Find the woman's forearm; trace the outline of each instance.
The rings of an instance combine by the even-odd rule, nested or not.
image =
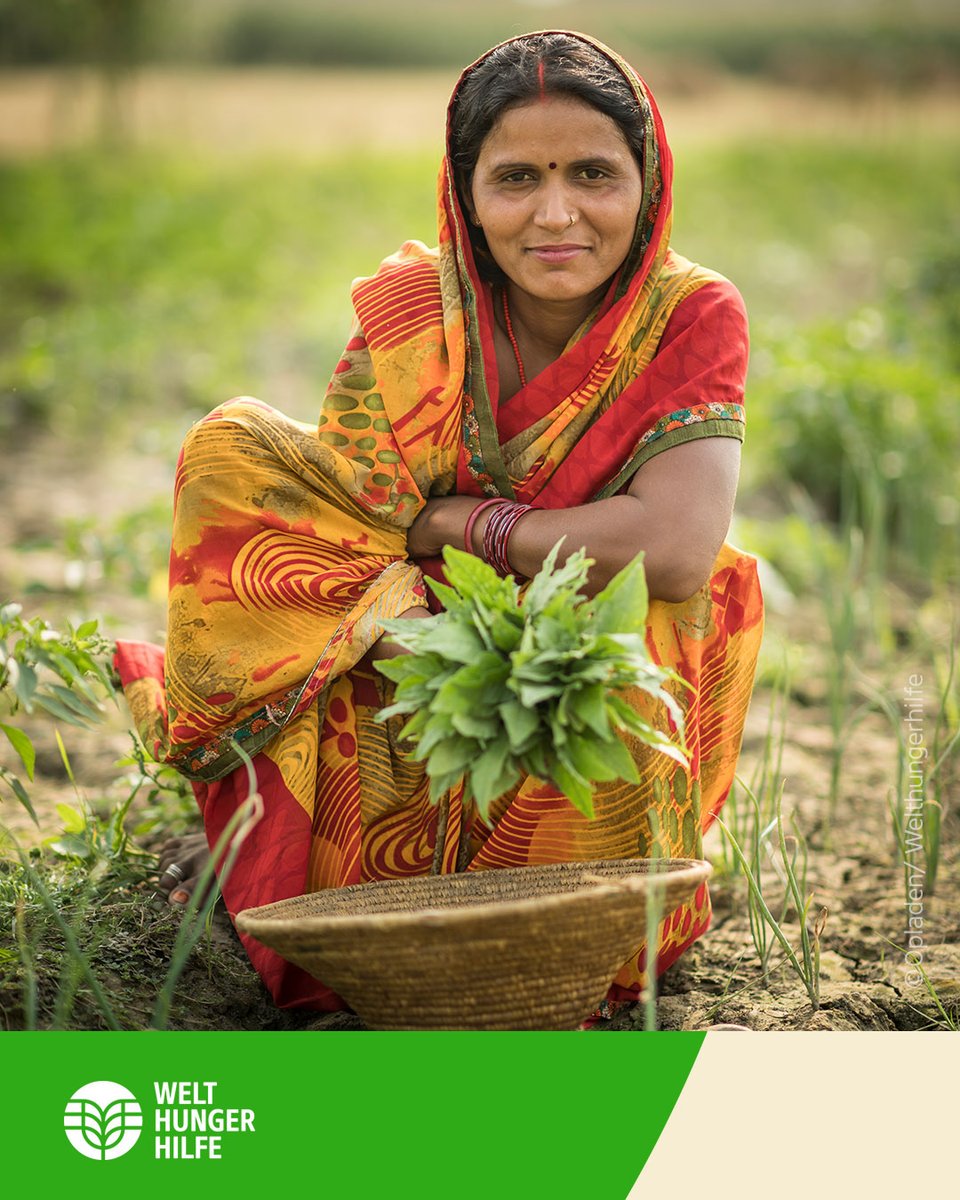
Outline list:
[[[684,600],[704,582],[693,575],[685,550],[644,521],[644,505],[632,496],[619,495],[576,508],[553,510],[535,510],[525,515],[515,527],[508,545],[509,562],[517,574],[528,577],[536,574],[550,550],[562,538],[559,561],[563,562],[570,553],[582,548],[594,562],[588,575],[587,592],[592,595],[599,591],[640,552],[644,552],[648,589],[652,597],[672,601]],[[488,515],[482,514],[478,526]]]
[[[566,554],[582,545],[595,561],[587,586],[594,593],[642,550],[650,597],[676,603],[685,600],[705,585],[729,527],[736,495],[741,446],[736,438],[709,436],[672,447],[649,460],[637,471],[626,493],[574,508],[536,511],[526,515],[517,525],[508,547],[510,563],[522,574],[535,573],[542,559],[559,537],[566,535]]]
[[[703,583],[713,558],[702,553],[692,562],[691,546],[678,545],[676,533],[656,515],[645,513],[642,501],[626,494],[582,506],[558,510],[536,509],[524,515],[515,526],[508,545],[508,559],[516,575],[528,578],[536,574],[555,543],[564,538],[559,561],[582,547],[595,562],[589,573],[587,589],[591,595],[597,592],[640,551],[644,551],[648,585],[652,597],[676,602],[692,594]],[[469,515],[480,501],[471,497],[451,497],[431,502],[411,534],[410,551],[414,556],[439,554],[447,544],[464,550],[464,529]],[[472,551],[482,553],[483,533],[493,510],[481,513],[473,528]],[[700,565],[709,557],[706,567]]]
[[[595,561],[588,579],[588,590],[593,595],[642,550],[650,597],[676,603],[689,598],[706,582],[728,529],[735,499],[740,455],[739,442],[730,437],[708,437],[670,448],[640,467],[627,492],[583,505],[561,509],[535,509],[521,516],[508,541],[507,558],[515,574],[529,578],[536,574],[552,547],[562,538],[561,561],[580,547]],[[408,551],[413,558],[439,555],[447,544],[463,550],[465,525],[481,500],[463,495],[431,499],[409,528]],[[481,512],[472,529],[472,552],[482,553],[484,531],[494,509]]]

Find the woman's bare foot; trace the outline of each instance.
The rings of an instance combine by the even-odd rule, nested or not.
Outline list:
[[[171,904],[186,905],[198,885],[200,876],[209,861],[210,855],[206,838],[203,832],[172,838],[163,844],[159,853],[159,864],[160,876],[157,886],[159,892],[167,896]]]

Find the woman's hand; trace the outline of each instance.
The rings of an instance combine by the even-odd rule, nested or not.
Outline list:
[[[412,558],[426,558],[439,556],[447,545],[464,550],[463,536],[466,523],[471,512],[483,500],[469,496],[449,496],[428,500],[408,530],[407,539],[408,555]]]
[[[378,638],[366,653],[361,660],[362,666],[371,667],[375,662],[397,657],[409,652],[393,641],[389,634],[384,633]],[[417,606],[406,609],[397,615],[397,619],[424,619],[433,615],[426,607]]]

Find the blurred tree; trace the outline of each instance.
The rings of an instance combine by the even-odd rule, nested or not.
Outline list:
[[[161,21],[169,16],[169,0],[50,0],[0,0],[0,64],[13,67],[49,64],[77,67],[88,64],[98,71],[101,80],[100,133],[104,140],[115,142],[124,136],[125,91],[135,70],[155,49]]]
[[[89,31],[91,57],[101,72],[101,116],[100,127],[102,140],[112,143],[121,142],[127,133],[125,114],[129,112],[125,94],[144,55],[151,23],[150,9],[157,10],[157,5],[150,6],[146,0],[88,0],[90,19]]]
[[[76,61],[83,41],[88,7],[77,0],[48,0],[44,3],[36,3],[29,0],[0,0],[0,62],[5,66],[19,66],[53,62],[66,63]]]

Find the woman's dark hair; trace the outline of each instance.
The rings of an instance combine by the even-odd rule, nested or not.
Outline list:
[[[565,94],[584,101],[616,122],[643,173],[644,124],[640,106],[626,78],[612,61],[592,45],[563,33],[542,33],[511,41],[495,49],[468,74],[455,98],[450,123],[450,149],[461,207],[468,212],[473,171],[484,140],[508,108],[551,94]]]

